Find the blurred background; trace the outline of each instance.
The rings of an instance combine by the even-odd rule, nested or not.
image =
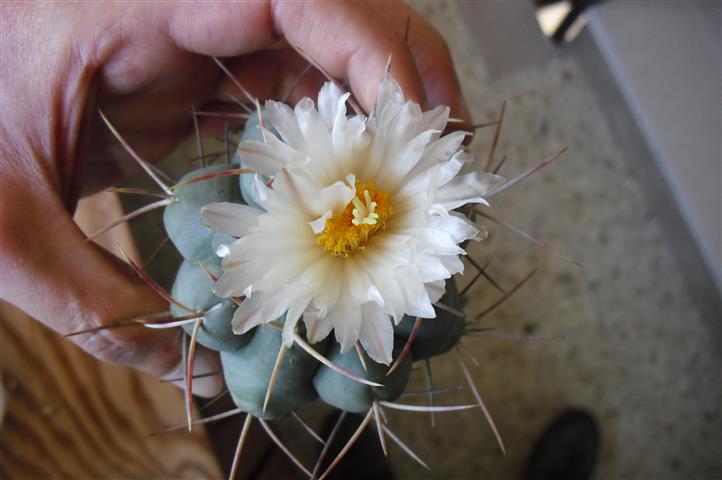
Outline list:
[[[507,158],[499,173],[511,177],[568,146],[562,159],[494,199],[489,212],[578,261],[582,268],[488,221],[489,241],[471,246],[470,255],[480,263],[490,262],[487,272],[507,291],[537,266],[539,270],[513,298],[485,318],[484,325],[510,337],[466,337],[462,340],[474,380],[506,443],[507,455],[503,456],[479,410],[438,414],[433,428],[428,414],[389,412],[390,426],[432,469],[428,472],[395,447],[391,447],[391,466],[397,478],[518,478],[537,439],[552,420],[570,407],[585,410],[595,419],[601,437],[594,478],[720,478],[722,453],[722,198],[721,107],[722,15],[719,1],[611,1],[603,2],[507,1],[447,2],[433,0],[411,4],[441,32],[450,48],[475,123],[497,120],[503,100],[507,108],[494,162]],[[128,435],[129,424],[152,452],[180,452],[189,459],[205,451],[195,468],[166,458],[156,470],[144,467],[121,474],[117,462],[106,462],[90,476],[215,476],[228,465],[239,430],[238,418],[210,427],[210,442],[182,433],[148,439],[146,434],[184,420],[176,391],[160,393],[145,383],[155,409],[141,418],[125,418],[113,435]],[[293,467],[283,468],[286,459],[257,431],[255,452],[244,458],[247,478],[293,478]],[[142,259],[147,257],[162,239],[159,215],[136,219],[131,225]],[[443,388],[465,384],[454,353],[432,360],[434,387]],[[50,408],[59,389],[42,393],[50,403],[18,407],[8,401],[16,431],[26,432],[16,419],[42,412],[40,423],[50,424],[64,414]],[[474,316],[502,295],[482,277],[465,293],[466,310]],[[312,459],[316,447],[291,419],[275,427],[302,458]],[[18,472],[10,443],[24,437],[6,427],[0,431],[0,475]],[[154,277],[170,285],[178,258],[166,247],[149,268]],[[195,147],[189,144],[161,164],[173,174],[184,171]],[[488,155],[494,127],[479,130],[470,148],[478,158]],[[319,431],[330,411],[315,404],[300,413]],[[473,402],[469,392],[453,392],[438,399],[445,404]],[[410,389],[427,388],[422,369],[412,374]],[[120,369],[103,372],[106,387],[127,374]],[[9,400],[23,388],[10,375]],[[556,338],[532,341],[513,340],[514,334]],[[206,415],[228,408],[228,400],[205,410]],[[467,263],[469,274],[457,280],[463,288],[476,271]],[[83,395],[96,388],[91,381],[71,395]],[[139,207],[130,198],[123,205],[127,211]],[[174,408],[164,407],[164,395],[174,399]],[[152,412],[164,417],[153,424]],[[98,440],[112,434],[99,432]]]

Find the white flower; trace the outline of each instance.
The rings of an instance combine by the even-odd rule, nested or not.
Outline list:
[[[307,97],[293,108],[270,100],[265,107],[265,118],[281,137],[264,130],[264,142],[247,141],[238,145],[247,167],[273,179],[267,184],[256,175],[253,197],[263,211],[246,205],[222,203],[208,205],[202,210],[206,223],[216,230],[239,238],[235,242],[220,249],[224,271],[214,287],[218,296],[247,296],[233,316],[233,329],[238,334],[286,314],[283,336],[284,345],[291,346],[296,323],[303,317],[310,342],[322,341],[333,329],[344,353],[359,341],[370,357],[380,363],[390,364],[393,345],[393,328],[390,318],[399,323],[405,314],[425,318],[435,318],[434,303],[443,295],[445,280],[462,269],[460,242],[481,237],[480,229],[452,210],[469,203],[485,203],[484,194],[503,181],[499,176],[478,172],[459,174],[462,167],[473,159],[460,148],[466,131],[440,136],[448,121],[449,109],[443,106],[424,113],[416,103],[406,101],[397,83],[388,77],[382,81],[374,111],[369,117],[346,115],[346,95],[331,83],[325,84],[318,95],[318,110]]]

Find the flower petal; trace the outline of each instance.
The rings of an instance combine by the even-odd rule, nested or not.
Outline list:
[[[390,75],[386,74],[382,79],[378,88],[376,102],[374,108],[374,114],[378,115],[385,110],[393,107],[402,105],[405,101],[403,93],[399,85]]]
[[[442,298],[446,291],[446,282],[443,280],[437,280],[439,281],[432,282],[425,284],[425,286],[431,302],[435,303]]]
[[[318,110],[321,117],[330,131],[333,128],[338,116],[342,114],[345,119],[346,112],[345,103],[351,93],[344,93],[332,82],[326,82],[322,87],[318,96]]]
[[[264,175],[269,176],[273,176],[282,168],[288,165],[294,165],[301,166],[306,164],[310,161],[308,156],[290,147],[275,136],[271,132],[265,131],[265,137],[266,141],[247,140],[239,143],[237,149],[242,158],[244,166]]]
[[[234,313],[231,323],[233,332],[237,334],[243,334],[255,327],[261,324],[278,318],[284,313],[287,308],[288,304],[287,300],[280,295],[270,295],[260,292],[250,298],[245,299],[238,307]]]
[[[415,316],[423,318],[434,318],[436,314],[418,270],[416,266],[406,266],[397,268],[396,275],[398,287],[402,292],[405,298],[406,304],[405,313],[411,316]]]
[[[430,227],[447,233],[451,238],[454,243],[458,244],[470,239],[477,240],[479,239],[480,232],[478,228],[465,217],[457,212],[452,211],[446,216],[441,216],[435,215],[430,217],[429,222]]]
[[[264,212],[255,208],[240,204],[227,202],[219,202],[206,205],[201,208],[201,214],[206,225],[215,230],[224,234],[236,237],[242,237],[254,231],[258,221],[258,216]]]
[[[445,185],[455,177],[463,167],[465,165],[469,164],[473,161],[473,157],[465,151],[459,151],[452,156],[448,161],[441,164],[439,169],[438,184],[440,187]]]
[[[423,282],[428,283],[437,281],[447,279],[452,275],[438,256],[424,253],[419,253],[415,259],[415,264],[419,270],[419,273]]]
[[[338,300],[344,278],[341,262],[338,259],[329,257],[323,263],[324,270],[325,275],[322,281],[318,284],[314,293],[314,298],[313,303],[314,307],[324,315],[334,307]]]
[[[361,310],[358,305],[353,303],[350,298],[347,297],[338,302],[334,309],[329,312],[328,316],[334,327],[335,337],[339,343],[341,353],[345,353],[354,347],[359,338],[359,334],[361,326]]]
[[[287,312],[282,332],[282,340],[285,347],[290,348],[293,344],[296,326],[303,313],[306,309],[310,302],[311,298],[306,292],[299,292],[299,295],[291,301]]]
[[[445,267],[452,275],[464,272],[464,265],[459,256],[439,256],[439,260],[443,263]]]
[[[270,100],[265,103],[264,113],[266,117],[275,130],[279,133],[284,142],[293,148],[299,151],[305,151],[306,146],[306,142],[298,125],[295,113],[289,106],[283,103]]]
[[[283,209],[289,211],[296,211],[310,218],[318,216],[321,213],[318,205],[318,196],[319,186],[312,177],[302,170],[289,168],[284,168],[279,171],[274,180],[272,190],[275,197],[274,201],[284,205]]]
[[[427,129],[442,131],[446,128],[449,118],[450,108],[447,106],[440,105],[429,111],[423,113],[421,124],[421,128],[426,130]]]
[[[306,333],[308,340],[312,343],[316,343],[326,338],[329,334],[333,327],[333,318],[330,318],[327,314],[317,311],[303,313],[303,320],[306,326]]]
[[[308,223],[312,230],[314,234],[319,234],[325,229],[326,221],[331,218],[332,218],[333,214],[333,210],[328,210],[323,213],[320,217]]]
[[[484,195],[493,188],[503,183],[505,179],[497,175],[481,172],[472,172],[455,178],[438,190],[436,201],[445,206],[449,211],[469,203],[482,203],[488,205],[488,202],[484,199]]]
[[[319,206],[323,211],[328,210],[339,213],[349,204],[356,195],[355,186],[350,186],[343,182],[339,181],[320,190],[317,199],[319,202]]]
[[[389,365],[391,363],[394,338],[393,326],[389,317],[379,306],[372,302],[368,302],[361,306],[362,317],[361,326],[359,334],[359,340],[365,351],[371,359],[378,363]]]
[[[306,141],[307,148],[305,153],[315,156],[314,153],[328,154],[327,148],[330,144],[330,128],[326,125],[311,99],[305,98],[296,104],[294,111],[299,128]]]
[[[410,173],[409,175],[413,177],[421,173],[425,170],[448,161],[458,152],[465,137],[470,134],[467,132],[459,131],[448,134],[434,141],[427,146],[422,158]]]
[[[244,262],[228,268],[228,261],[224,261],[224,269],[222,274],[213,286],[213,291],[216,296],[225,298],[229,297],[245,295],[248,287],[261,280],[269,267],[268,262],[261,260]],[[233,261],[232,256],[230,261]]]
[[[427,130],[414,137],[395,158],[393,164],[389,165],[386,174],[389,180],[397,184],[386,188],[390,190],[396,190],[399,183],[405,179],[409,173],[417,164],[421,160],[424,153],[434,131],[432,130]]]

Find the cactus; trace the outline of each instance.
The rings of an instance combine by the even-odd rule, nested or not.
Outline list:
[[[313,386],[313,379],[319,368],[319,363],[301,348],[297,344],[286,350],[281,344],[281,332],[269,326],[256,327],[251,341],[245,346],[229,351],[221,352],[221,359],[225,380],[232,398],[238,407],[257,417],[265,419],[276,419],[284,417],[302,406],[315,400],[318,396]],[[277,367],[278,371],[272,393],[265,408],[264,405],[272,376]],[[318,343],[315,347],[321,354],[325,353],[328,341]],[[280,364],[276,367],[276,361],[281,356]]]
[[[170,239],[184,257],[171,292],[172,297],[191,309],[206,312],[196,341],[208,348],[220,351],[224,376],[232,398],[238,407],[255,416],[265,419],[277,419],[318,398],[333,406],[347,411],[359,413],[368,411],[375,400],[394,401],[403,393],[409,378],[412,358],[420,360],[443,354],[452,348],[463,334],[464,319],[439,308],[436,319],[422,322],[410,351],[402,360],[401,366],[388,376],[389,366],[376,363],[364,354],[364,366],[355,350],[341,354],[338,344],[334,344],[326,355],[328,341],[321,342],[313,347],[336,365],[358,376],[384,385],[379,387],[362,384],[319,364],[313,357],[296,345],[285,351],[267,408],[263,406],[281,344],[281,333],[276,329],[266,326],[257,327],[244,335],[232,334],[231,319],[236,306],[232,300],[218,298],[213,292],[213,279],[221,274],[221,261],[214,253],[220,243],[229,243],[232,239],[205,226],[200,213],[201,208],[214,202],[225,201],[239,203],[252,203],[250,175],[240,175],[237,183],[232,176],[223,176],[185,186],[176,190],[177,201],[166,207],[163,220]],[[413,319],[406,317],[395,328],[394,361],[398,358],[413,329]],[[185,175],[178,184],[231,168],[226,163],[195,170]],[[247,123],[241,139],[262,139],[257,113]],[[442,302],[459,309],[461,304],[454,280],[450,279]],[[178,318],[188,313],[172,304],[171,311]],[[237,153],[234,163],[244,166],[243,157]],[[193,324],[183,326],[188,334],[192,334]]]
[[[198,262],[184,260],[179,269],[170,295],[182,304],[194,310],[205,312],[197,339],[198,343],[213,350],[222,351],[233,351],[246,345],[252,337],[252,331],[244,335],[235,335],[231,328],[231,319],[237,306],[232,300],[217,298],[212,292],[213,279],[208,274],[219,275],[221,268],[219,258],[214,256]],[[187,313],[176,305],[172,304],[170,309],[172,314],[177,317],[183,317]],[[194,325],[188,324],[183,326],[184,330],[190,335]]]
[[[166,232],[177,249],[186,260],[193,261],[203,260],[216,256],[215,251],[219,244],[232,242],[232,238],[209,229],[205,225],[201,216],[200,209],[209,203],[226,201],[231,202],[243,202],[234,177],[222,176],[201,182],[195,183],[176,189],[174,193],[176,200],[165,208],[163,218]],[[196,170],[187,174],[181,179],[180,184],[207,174],[217,173],[228,169],[228,165],[215,165]]]
[[[402,359],[400,366],[390,374],[388,366],[377,363],[363,353],[363,364],[359,355],[353,350],[342,354],[337,343],[331,347],[328,357],[334,363],[358,375],[362,375],[366,378],[384,384],[381,388],[362,384],[339,375],[328,369],[322,369],[313,377],[313,384],[321,399],[325,402],[342,410],[357,413],[367,413],[375,401],[394,401],[405,391],[410,374],[412,361],[412,355],[408,355]],[[394,349],[394,360],[398,359],[403,346],[403,342],[395,342]]]
[[[207,206],[220,203],[242,205],[261,209],[255,192],[276,179],[251,172],[254,161],[239,148],[232,162],[203,167],[187,173],[173,188],[165,185],[140,158],[133,156],[164,191],[165,199],[156,205],[165,208],[163,219],[166,233],[183,258],[170,294],[149,279],[140,267],[130,262],[135,271],[169,302],[171,318],[135,319],[135,323],[158,328],[181,326],[191,338],[186,383],[188,405],[191,397],[193,352],[195,343],[220,352],[223,375],[231,397],[240,411],[248,413],[236,450],[239,455],[251,420],[257,418],[275,441],[279,441],[264,422],[285,417],[309,402],[319,401],[348,412],[368,413],[358,432],[375,416],[380,442],[386,452],[386,434],[415,459],[426,466],[389,428],[381,418],[382,408],[435,412],[480,407],[504,451],[504,447],[495,425],[475,387],[462,355],[457,351],[460,364],[476,404],[459,406],[411,405],[396,402],[406,389],[414,362],[423,361],[430,370],[428,359],[445,354],[455,348],[475,320],[464,313],[461,297],[453,277],[435,284],[435,290],[445,283],[445,293],[433,304],[435,318],[422,318],[405,315],[396,325],[389,315],[380,320],[379,330],[394,332],[389,365],[373,360],[357,341],[354,348],[346,350],[329,336],[313,343],[314,334],[308,323],[290,323],[285,310],[276,312],[277,318],[263,318],[263,325],[247,325],[255,313],[241,310],[265,293],[247,289],[242,292],[250,297],[217,294],[218,279],[225,274],[225,262],[238,262],[229,256],[222,261],[219,257],[236,239],[207,226],[202,211]],[[366,229],[363,243],[377,230],[376,221],[384,221],[384,197],[371,187],[354,199],[353,224]],[[266,142],[266,135],[277,135],[264,111],[256,111],[247,121],[241,136],[242,141]],[[448,211],[447,216],[468,230],[472,224],[461,218],[477,216],[473,207],[462,216]],[[506,187],[495,176],[489,189],[490,196]],[[527,277],[488,309],[487,313],[505,300],[526,281]],[[454,176],[467,158],[453,156],[447,164],[457,163]],[[479,178],[466,177],[464,188],[478,184]],[[523,173],[506,183],[511,186],[534,171]],[[463,204],[448,198],[449,211]],[[468,238],[457,231],[454,246]],[[434,392],[429,369],[429,397],[432,402]],[[344,109],[332,122],[343,125]],[[326,94],[333,96],[333,85],[326,84]],[[321,477],[325,477],[339,460],[340,456]],[[188,408],[188,429],[193,425]],[[297,458],[291,457],[308,474]],[[268,308],[261,302],[257,309]],[[414,116],[413,108],[405,113]],[[420,137],[407,140],[412,144]],[[109,125],[114,134],[120,135]]]
[[[230,243],[230,238],[203,226],[200,210],[205,205],[219,201],[241,202],[241,192],[246,190],[243,200],[251,199],[249,175],[241,175],[238,183],[230,176],[218,177],[177,189],[177,201],[165,208],[164,221],[170,239],[185,258],[178,271],[171,294],[178,302],[194,310],[206,312],[196,340],[203,346],[220,352],[224,376],[232,398],[238,407],[259,418],[276,419],[285,416],[301,406],[319,397],[326,403],[350,412],[367,412],[375,400],[394,401],[405,390],[409,377],[412,358],[425,359],[445,353],[455,345],[463,332],[464,319],[439,308],[436,319],[421,323],[411,350],[391,376],[386,376],[390,367],[375,362],[364,354],[365,370],[355,350],[341,354],[336,343],[326,355],[328,341],[313,346],[321,354],[325,354],[331,362],[356,375],[384,385],[379,387],[362,384],[321,365],[296,344],[286,352],[275,381],[270,402],[264,411],[263,404],[281,343],[279,330],[267,326],[258,327],[243,335],[233,334],[230,321],[237,305],[233,301],[217,297],[213,292],[213,280],[221,274],[221,261],[214,253],[220,243]],[[393,359],[397,359],[413,328],[413,319],[406,317],[396,327],[396,339]],[[179,184],[231,167],[222,164],[193,170],[180,180]],[[447,292],[441,301],[460,309],[460,301],[454,280],[447,281]],[[242,138],[260,138],[257,120],[249,120]],[[171,313],[180,319],[188,313],[175,305],[171,305]],[[182,326],[190,336],[194,326],[190,323]],[[233,162],[243,165],[242,159],[238,154]]]

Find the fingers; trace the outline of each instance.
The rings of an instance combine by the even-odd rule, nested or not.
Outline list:
[[[452,115],[470,121],[468,110],[462,94],[448,46],[439,32],[428,23],[424,17],[402,2],[384,1],[372,3],[373,8],[377,10],[387,21],[391,27],[401,36],[407,35],[406,41],[411,51],[424,86],[430,106],[445,105],[451,106]],[[392,74],[396,66],[392,65]]]
[[[325,80],[322,74],[314,68],[305,69],[310,64],[289,47],[282,49],[271,49],[253,53],[236,58],[225,64],[238,82],[252,94],[261,100],[270,98],[275,100],[287,98],[292,105],[304,97],[316,97],[321,86]],[[235,83],[224,76],[215,99],[228,102],[231,94],[243,100],[247,101],[239,91]]]
[[[378,16],[375,10],[360,2],[327,1],[323,2],[281,2],[208,5],[201,10],[185,4],[175,4],[170,7],[166,20],[167,32],[180,48],[207,55],[236,56],[269,47],[280,37],[284,37],[290,45],[301,50],[334,77],[348,78],[355,94],[366,110],[372,110],[379,82],[384,74],[389,54],[393,56],[395,77],[408,97],[423,104],[425,100],[424,89],[411,52],[399,34]]]
[[[136,278],[126,265],[89,242],[85,238],[55,195],[44,185],[19,182],[5,171],[0,186],[2,193],[0,225],[3,233],[0,240],[3,261],[0,277],[3,298],[13,303],[57,332],[64,334],[92,327],[117,323],[139,316],[167,310],[168,305]],[[102,360],[131,366],[160,377],[175,376],[181,371],[181,358],[177,330],[158,331],[135,326],[103,330],[95,333],[75,336],[71,339],[85,350]],[[198,351],[196,374],[219,370],[217,360],[207,351]],[[213,377],[194,385],[194,392],[211,396],[221,390],[220,377]]]
[[[376,15],[375,11],[366,4],[358,2],[325,2],[321,3],[279,2],[274,5],[274,23],[278,31],[283,33],[290,44],[301,49],[334,76],[349,79],[354,93],[367,111],[372,110],[379,81],[383,77],[390,54],[394,63],[394,77],[401,86],[407,97],[422,104],[426,104],[424,89],[411,52],[401,37]]]
[[[281,38],[306,55],[331,75],[338,78],[348,78],[353,91],[366,111],[372,108],[379,82],[384,73],[388,59],[392,55],[392,74],[409,98],[424,104],[427,96],[432,104],[448,104],[456,116],[464,116],[465,108],[449,52],[443,39],[424,19],[402,3],[382,2],[367,3],[361,2],[328,1],[324,2],[247,2],[215,4],[205,4],[202,9],[187,3],[153,5],[153,16],[145,9],[136,9],[137,18],[130,21],[138,38],[148,40],[147,32],[159,29],[166,32],[172,44],[184,51],[223,57],[238,57],[274,47]],[[242,76],[263,78],[268,76],[256,68]],[[406,22],[410,17],[411,25],[408,46],[403,38]],[[285,64],[276,64],[268,72],[291,71]],[[271,79],[266,85],[278,85],[278,79]],[[147,47],[156,49],[159,41]]]

